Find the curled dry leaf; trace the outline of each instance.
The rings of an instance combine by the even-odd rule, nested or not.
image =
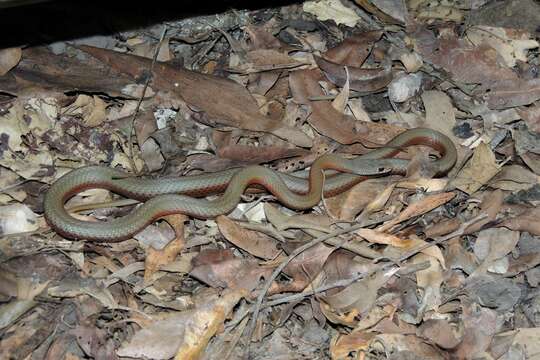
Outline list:
[[[481,274],[488,270],[495,262],[514,250],[519,240],[519,232],[503,228],[492,228],[480,231],[479,233],[474,246],[474,252],[477,257],[483,261],[473,274],[470,276]]]
[[[486,193],[480,205],[480,209],[481,211],[479,215],[487,215],[486,218],[468,226],[465,230],[465,234],[472,234],[478,231],[485,225],[495,220],[500,211],[504,201],[504,194],[501,190],[497,190],[489,193]]]
[[[238,247],[246,251],[255,256],[268,260],[275,259],[281,252],[278,248],[275,240],[267,235],[259,232],[246,229],[243,228],[225,216],[219,216],[216,220],[220,231],[226,239]]]
[[[364,210],[367,214],[378,211],[384,207],[396,184],[389,184],[387,179],[368,179],[354,186],[351,190],[332,198],[325,200],[325,204],[329,212],[334,216],[342,220],[352,221],[360,211]]]
[[[452,192],[445,192],[447,193],[442,193],[430,195],[425,196],[424,198],[411,204],[395,218],[380,226],[377,230],[383,232],[404,221],[423,214],[428,212],[446,203],[454,198],[456,194]]]
[[[28,232],[37,230],[39,226],[37,217],[28,206],[21,204],[12,204],[10,205],[0,206],[0,234],[4,235]]]
[[[443,280],[443,276],[442,267],[440,263],[440,260],[422,253],[414,256],[411,260],[415,263],[420,263],[425,261],[429,261],[430,267],[426,269],[416,272],[416,276],[418,287],[422,289],[422,296],[420,308],[418,310],[418,317],[421,318],[425,312],[433,310],[437,311],[441,303],[441,287]]]
[[[481,355],[489,346],[496,331],[497,327],[496,323],[497,313],[493,310],[483,307],[481,307],[474,303],[466,302],[468,303],[462,304],[463,310],[463,314],[462,314],[464,330],[463,331],[463,339],[455,351],[455,354],[460,358],[466,358],[471,359]]]
[[[301,291],[320,273],[327,259],[335,249],[334,247],[330,247],[320,243],[306,250],[297,256],[285,267],[284,272],[293,278],[293,282],[283,285],[282,291]]]
[[[343,65],[334,63],[317,56],[314,56],[317,65],[324,73],[327,79],[336,85],[342,87],[347,83],[347,79],[349,75],[349,87],[353,90],[364,93],[375,92],[387,86],[392,80],[391,62],[382,63],[383,68],[368,69],[349,67],[345,68]]]
[[[371,243],[390,245],[399,248],[410,248],[414,242],[409,239],[403,239],[397,236],[382,232],[370,229],[365,228],[363,229],[358,229],[355,233]]]
[[[381,271],[369,277],[359,280],[336,293],[323,296],[322,299],[334,310],[340,313],[353,311],[358,314],[366,314],[373,306],[377,298],[377,291],[399,270],[396,268],[383,272]]]
[[[355,352],[359,353],[359,352],[367,350],[368,347],[371,341],[376,335],[375,333],[371,332],[358,331],[354,331],[349,334],[340,334],[333,338],[330,345],[330,352],[332,356],[332,359],[345,359],[349,357],[350,353]]]
[[[289,78],[290,87],[295,101],[300,104],[311,106],[312,114],[307,120],[314,128],[322,134],[335,140],[343,144],[351,144],[357,142],[364,142],[368,144],[381,145],[386,143],[403,130],[397,127],[378,123],[362,122],[357,121],[352,117],[340,113],[332,107],[330,101],[313,101],[309,99],[312,97],[325,96],[318,82],[323,80],[322,73],[318,70],[300,70],[290,73]]]
[[[184,232],[184,223],[187,219],[187,216],[182,214],[175,215],[170,215],[166,217],[167,222],[173,226],[176,234],[176,238],[167,244],[163,249],[157,250],[150,246],[147,250],[147,255],[145,261],[145,269],[144,278],[145,282],[150,280],[154,273],[162,266],[172,262],[183,249],[185,245]]]
[[[331,225],[335,222],[327,216],[314,214],[297,215],[291,216],[285,214],[272,204],[266,203],[264,206],[264,211],[267,219],[277,230],[281,231],[289,229],[306,229],[315,230],[327,233],[331,231]]]
[[[369,12],[373,13],[378,18],[382,20],[387,23],[400,24],[406,24],[408,19],[409,15],[407,8],[404,1],[400,0],[355,0],[355,2]]]
[[[351,8],[345,6],[338,0],[323,0],[319,1],[308,1],[303,4],[303,11],[315,15],[317,19],[321,21],[332,20],[338,25],[343,24],[350,27],[354,27],[361,19]]]
[[[495,155],[488,145],[483,142],[481,142],[475,150],[472,157],[457,175],[455,179],[451,181],[452,185],[470,195],[474,193],[478,190],[490,180],[499,172],[501,168],[496,162]]]
[[[372,341],[370,345],[370,351],[378,351],[386,353],[406,353],[411,354],[412,357],[416,359],[437,359],[441,360],[445,358],[444,354],[437,348],[428,344],[422,339],[414,335],[390,334],[378,334]]]
[[[503,221],[499,224],[497,226],[505,227],[512,230],[517,231],[525,231],[530,233],[533,235],[540,236],[540,222],[537,220],[540,219],[540,208],[532,208],[532,209],[525,211],[521,214],[517,216]]]
[[[8,48],[0,50],[0,76],[4,76],[6,74],[14,67],[18,64],[22,56],[22,52],[21,48]]]
[[[100,125],[106,120],[106,104],[99,96],[90,96],[82,94],[78,96],[75,102],[63,109],[63,114],[70,116],[78,116],[82,118],[82,125],[89,127],[95,127]]]
[[[123,357],[145,357],[155,359],[169,359],[176,355],[175,359],[197,359],[204,350],[209,340],[221,326],[232,309],[245,294],[239,290],[226,290],[220,295],[215,294],[208,297],[204,303],[198,303],[194,309],[178,313],[173,313],[164,319],[156,321],[149,326],[138,331],[129,342],[124,344],[118,349],[117,354]]]
[[[382,35],[382,31],[378,30],[370,31],[348,37],[335,47],[331,48],[324,53],[324,58],[334,63],[341,64],[344,66],[359,67],[363,64],[371,52],[373,44],[379,40]]]
[[[461,339],[459,335],[459,330],[451,323],[444,319],[428,319],[421,324],[418,329],[417,335],[427,340],[432,343],[445,349],[451,349],[457,346]]]
[[[193,268],[190,275],[203,282],[215,288],[221,288],[242,289],[248,291],[253,290],[259,283],[260,278],[266,277],[271,273],[272,269],[267,267],[265,268],[259,265],[256,261],[234,257],[231,251],[223,250],[207,250],[202,252],[192,260]]]

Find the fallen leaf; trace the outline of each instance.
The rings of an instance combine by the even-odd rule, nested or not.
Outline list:
[[[215,288],[243,289],[249,292],[257,286],[262,277],[266,278],[271,273],[272,269],[268,267],[262,267],[256,261],[234,257],[230,251],[224,250],[207,250],[202,252],[192,260],[193,269],[191,270],[190,275],[199,280]]]
[[[518,231],[525,231],[530,233],[534,235],[540,236],[540,222],[536,221],[540,218],[540,208],[533,208],[517,216],[503,221],[496,226],[505,227],[511,230]]]
[[[381,68],[369,69],[350,67],[346,67],[340,64],[333,63],[318,56],[314,56],[317,65],[324,73],[327,79],[336,85],[344,87],[347,82],[347,78],[349,75],[349,85],[350,89],[360,92],[366,93],[371,92],[375,92],[385,87],[389,84],[393,77],[391,70],[391,63],[387,61],[388,62],[383,63]]]
[[[219,216],[216,220],[220,231],[226,239],[238,247],[246,251],[255,256],[268,260],[275,259],[281,252],[278,248],[275,240],[269,236],[260,232],[244,229],[236,223],[225,216]]]
[[[530,34],[524,31],[517,29],[507,29],[499,27],[485,26],[473,26],[467,30],[467,37],[473,44],[478,45],[482,43],[486,43],[496,50],[503,60],[508,68],[512,68],[516,66],[516,61],[527,62],[527,55],[529,50],[538,48],[539,43],[531,38]]]
[[[487,144],[481,142],[475,150],[472,157],[461,170],[457,175],[455,179],[452,180],[450,184],[470,195],[477,191],[494,177],[501,170],[500,166],[496,163],[495,155]]]
[[[369,55],[374,44],[376,42],[382,37],[382,31],[375,30],[360,33],[360,34],[348,37],[334,47],[329,49],[323,54],[325,59],[329,60],[329,61],[347,66],[360,67]]]
[[[28,232],[34,231],[38,229],[39,225],[37,217],[28,206],[21,204],[13,204],[11,205],[0,206],[0,234],[4,235]]]
[[[321,0],[317,1],[308,1],[303,4],[303,11],[315,15],[317,19],[321,21],[332,20],[338,25],[343,24],[349,27],[353,27],[361,20],[351,8],[345,6],[338,0]]]
[[[380,272],[374,275],[357,281],[336,293],[322,297],[325,302],[338,312],[348,312],[353,310],[360,315],[368,312],[374,304],[377,297],[377,292],[397,271],[397,269],[393,269],[385,272]]]
[[[7,48],[0,50],[0,76],[4,76],[6,74],[14,67],[18,64],[22,56],[22,52],[21,48],[17,48]]]
[[[422,323],[418,329],[417,335],[445,349],[453,349],[459,344],[460,340],[459,331],[456,326],[444,319],[428,319]]]
[[[364,8],[369,12],[373,13],[378,18],[386,22],[397,24],[406,24],[408,20],[409,15],[406,4],[403,0],[355,0],[356,3]]]
[[[178,214],[174,215],[169,215],[164,219],[175,228],[176,238],[170,242],[162,249],[156,250],[153,246],[148,247],[145,262],[145,271],[144,278],[145,282],[150,281],[151,277],[158,271],[160,267],[173,261],[183,249],[185,245],[184,232],[184,223],[187,219],[187,216],[182,214]]]
[[[355,233],[369,242],[372,243],[389,245],[400,248],[404,247],[406,248],[410,248],[412,241],[409,239],[403,239],[397,236],[390,234],[370,229],[365,228],[354,231]]]
[[[501,168],[501,170],[490,182],[491,187],[503,190],[515,192],[528,189],[535,185],[540,183],[540,176],[537,175],[528,170],[524,167],[519,165],[509,165]]]
[[[404,221],[417,216],[421,215],[430,211],[446,203],[454,198],[456,194],[452,192],[443,193],[428,195],[417,201],[411,204],[395,218],[378,227],[377,231],[383,232]]]
[[[154,359],[168,359],[174,357],[178,359],[195,359],[202,353],[210,339],[221,326],[232,309],[245,294],[238,290],[227,290],[220,295],[214,294],[208,297],[205,302],[196,304],[194,309],[178,313],[173,313],[163,320],[157,320],[147,327],[140,330],[132,337],[130,341],[124,344],[117,350],[117,354],[122,357],[146,357]]]
[[[399,133],[403,131],[403,129],[393,126],[376,123],[356,121],[353,117],[342,114],[334,109],[329,101],[311,101],[309,97],[315,97],[324,95],[319,83],[323,79],[320,70],[298,70],[289,74],[289,81],[294,100],[297,103],[311,106],[312,114],[307,120],[314,128],[322,134],[335,140],[343,144],[350,144],[356,142],[363,142],[375,145],[380,145],[385,144]]]
[[[464,358],[471,359],[481,355],[488,347],[492,339],[496,332],[496,312],[490,309],[482,307],[474,303],[466,302],[468,303],[462,304],[463,311],[462,316],[464,329],[462,341],[454,351],[459,358]]]
[[[367,349],[371,341],[376,335],[375,333],[362,331],[354,331],[349,334],[340,334],[333,338],[330,347],[330,353],[333,359],[345,359],[349,357],[350,353],[354,352],[359,353]]]

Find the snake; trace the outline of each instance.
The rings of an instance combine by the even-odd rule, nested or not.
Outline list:
[[[414,145],[426,145],[437,151],[441,155],[430,164],[436,176],[443,176],[452,169],[457,160],[457,150],[451,139],[438,131],[426,128],[414,128],[400,133],[385,145],[355,158],[350,159],[334,154],[326,154],[319,157],[312,163],[307,178],[277,171],[258,165],[230,169],[218,172],[178,177],[152,178],[142,178],[107,166],[91,165],[75,169],[62,176],[51,185],[44,197],[44,217],[51,228],[58,234],[67,239],[103,242],[116,242],[131,238],[150,224],[166,215],[183,214],[196,218],[207,219],[230,213],[238,204],[246,189],[254,186],[263,187],[287,207],[298,210],[306,210],[318,204],[323,197],[331,197],[347,190],[369,177],[391,174],[406,174],[410,160],[392,158],[405,148]],[[85,189],[102,188],[143,203],[128,214],[111,220],[94,222],[76,219],[65,208],[66,201]],[[218,198],[210,200],[204,197],[222,192]],[[336,172],[327,176],[328,170]]]

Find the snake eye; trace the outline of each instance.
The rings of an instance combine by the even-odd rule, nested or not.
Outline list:
[[[379,167],[378,170],[380,172],[384,172],[386,169],[382,167]]]

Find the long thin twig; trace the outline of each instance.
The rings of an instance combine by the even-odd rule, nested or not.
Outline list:
[[[129,153],[129,157],[132,169],[135,174],[138,175],[138,170],[137,170],[134,158],[133,143],[132,138],[134,129],[134,125],[140,110],[140,107],[145,96],[148,87],[153,77],[153,72],[154,66],[157,60],[158,55],[164,40],[167,31],[167,27],[164,28],[154,54],[150,68],[150,73],[148,77],[145,82],[140,98],[138,100],[137,105],[133,114],[128,135]]]

